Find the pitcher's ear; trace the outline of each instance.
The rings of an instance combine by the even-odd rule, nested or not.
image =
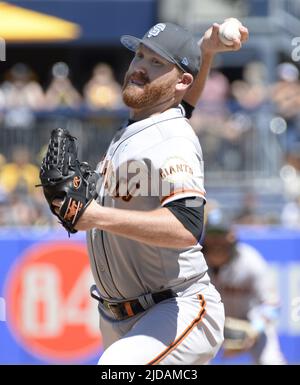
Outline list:
[[[185,90],[190,87],[194,79],[192,74],[185,72],[181,75],[181,77],[178,82],[176,86],[176,89],[179,90]]]

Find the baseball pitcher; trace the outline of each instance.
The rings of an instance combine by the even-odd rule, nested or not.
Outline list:
[[[173,364],[205,364],[215,355],[223,342],[224,310],[219,293],[210,282],[200,240],[203,227],[203,215],[205,196],[202,153],[200,144],[188,120],[201,93],[214,55],[221,51],[238,50],[249,35],[247,29],[240,25],[240,38],[235,38],[230,47],[223,44],[218,37],[220,25],[216,24],[206,32],[199,45],[190,32],[180,26],[170,23],[158,23],[141,38],[126,35],[121,38],[123,45],[135,53],[125,77],[123,88],[123,101],[130,109],[130,119],[119,128],[97,170],[100,179],[85,165],[72,156],[73,140],[65,131],[60,133],[60,140],[56,140],[56,133],[52,138],[52,149],[42,173],[44,189],[54,212],[68,231],[86,230],[90,261],[96,285],[91,288],[91,295],[97,299],[100,318],[100,326],[105,350],[98,364]],[[53,191],[56,176],[62,181],[68,181],[67,187],[58,197]],[[60,172],[48,175],[48,171],[53,169]],[[57,162],[57,154],[62,154]],[[63,156],[67,147],[67,156]]]

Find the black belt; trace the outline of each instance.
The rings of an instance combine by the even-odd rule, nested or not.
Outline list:
[[[146,310],[141,304],[138,299],[128,301],[118,302],[119,303],[107,301],[94,293],[98,291],[96,285],[92,285],[90,291],[91,296],[98,301],[107,309],[112,313],[117,320],[120,320],[128,318],[138,314]],[[150,294],[155,305],[162,301],[168,299],[173,298],[178,296],[170,289],[168,289],[163,291]]]

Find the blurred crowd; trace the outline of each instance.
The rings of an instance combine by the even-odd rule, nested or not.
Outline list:
[[[34,186],[39,183],[39,165],[43,156],[39,153],[34,153],[28,144],[30,140],[23,140],[26,136],[30,137],[28,131],[35,123],[35,113],[43,111],[56,111],[60,109],[74,109],[86,108],[90,110],[109,109],[117,109],[123,107],[121,95],[121,87],[114,78],[112,69],[107,63],[99,63],[94,69],[90,79],[84,87],[81,94],[76,88],[70,79],[70,70],[67,64],[63,62],[53,64],[49,85],[45,88],[38,82],[36,74],[25,63],[16,63],[4,76],[4,80],[0,86],[0,134],[2,130],[0,149],[0,226],[53,226],[58,222],[48,208],[42,193],[42,189]],[[15,132],[17,133],[16,144],[8,155],[4,156],[5,144],[5,135],[10,135]],[[21,128],[25,135],[17,134]],[[41,145],[45,144],[41,140]]]
[[[245,67],[241,79],[231,81],[220,71],[216,69],[212,70],[201,99],[196,107],[192,119],[192,124],[199,138],[203,149],[206,169],[212,175],[222,175],[222,171],[226,170],[227,174],[248,170],[260,172],[259,167],[255,170],[249,166],[249,161],[253,166],[262,151],[269,151],[272,163],[272,147],[277,146],[282,155],[278,169],[278,178],[282,180],[284,207],[273,219],[256,214],[255,197],[250,193],[246,195],[239,213],[234,218],[235,222],[245,224],[270,223],[281,223],[290,227],[300,226],[300,85],[298,68],[293,63],[281,63],[277,68],[276,81],[270,84],[266,67],[260,62],[252,62]],[[72,110],[98,111],[102,109],[113,111],[124,108],[121,95],[121,85],[117,82],[112,68],[106,63],[100,63],[96,65],[87,83],[79,91],[72,82],[68,65],[62,62],[53,64],[51,81],[47,87],[41,85],[33,71],[23,63],[17,63],[6,73],[0,87],[0,136],[4,129],[29,128],[34,124],[34,114],[44,111],[50,112],[66,108]],[[38,176],[41,155],[32,152],[30,146],[17,142],[10,154],[6,154],[3,139],[0,145],[0,226],[34,225],[54,226],[57,221],[51,214],[44,200],[41,189],[33,187],[40,182]]]
[[[51,79],[48,85],[44,89],[38,81],[35,73],[25,63],[17,63],[5,74],[5,78],[3,82],[0,86],[0,109],[7,111],[15,110],[21,108],[26,108],[33,111],[50,110],[54,110],[58,108],[70,108],[75,109],[86,106],[92,109],[98,109],[105,108],[110,109],[122,107],[121,87],[116,81],[111,67],[105,63],[99,63],[94,69],[91,78],[84,87],[81,94],[75,87],[70,77],[70,70],[68,65],[63,62],[58,62],[53,65],[51,72]]]
[[[236,172],[241,178],[241,186],[247,177],[252,177],[251,173],[246,171],[251,169],[257,180],[269,179],[262,169],[274,167],[273,175],[277,176],[281,184],[281,196],[273,198],[283,202],[281,212],[258,212],[257,192],[246,192],[240,208],[233,219],[235,223],[244,224],[282,224],[289,227],[300,227],[300,91],[299,70],[293,63],[283,62],[278,65],[276,71],[275,82],[269,83],[267,69],[262,62],[250,62],[243,70],[243,78],[229,82],[228,78],[220,71],[212,71],[192,119],[192,124],[200,139],[204,155],[206,167],[211,172],[222,178],[222,170],[227,170],[227,177]],[[226,186],[226,177],[222,182]]]

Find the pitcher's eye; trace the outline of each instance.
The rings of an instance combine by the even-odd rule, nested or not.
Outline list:
[[[157,59],[155,58],[153,58],[152,61],[153,64],[156,65],[163,65],[163,63]]]

